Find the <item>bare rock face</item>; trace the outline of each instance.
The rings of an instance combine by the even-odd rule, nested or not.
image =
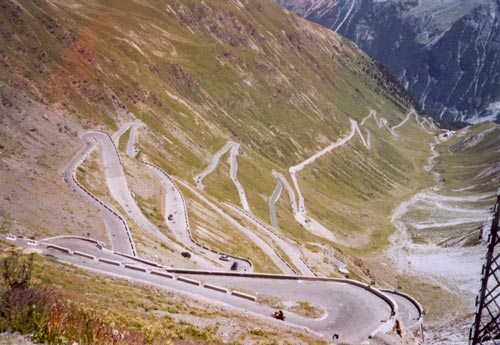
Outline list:
[[[447,0],[443,1],[423,0],[408,1],[394,0],[275,0],[280,4],[302,16],[334,30],[357,43],[363,50],[386,66],[389,70],[412,95],[422,108],[445,125],[457,126],[464,122],[475,123],[487,120],[498,121],[500,112],[500,81],[498,73],[500,61],[499,54],[500,27],[498,2],[491,0]]]

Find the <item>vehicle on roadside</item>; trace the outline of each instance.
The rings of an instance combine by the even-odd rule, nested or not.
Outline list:
[[[183,256],[183,257],[188,259],[191,258],[191,253],[185,251],[180,254]]]
[[[229,261],[230,260],[228,256],[229,255],[221,255],[219,258],[219,260],[225,261]]]
[[[234,261],[236,262],[233,262],[230,269],[234,271],[236,271],[238,268],[238,262]]]

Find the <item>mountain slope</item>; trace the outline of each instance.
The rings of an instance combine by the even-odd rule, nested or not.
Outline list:
[[[270,1],[196,1],[156,0],[107,3],[63,0],[30,2],[3,1],[0,14],[1,36],[1,151],[0,189],[1,231],[37,238],[68,234],[93,237],[111,246],[113,240],[101,211],[66,183],[71,177],[120,217],[120,224],[126,221],[137,255],[169,266],[192,268],[227,268],[218,255],[211,258],[198,247],[227,253],[251,261],[256,272],[289,273],[310,267],[309,273],[338,277],[346,274],[369,283],[372,279],[385,286],[395,286],[397,278],[391,267],[381,268],[383,274],[376,276],[369,269],[379,266],[379,257],[393,230],[389,217],[394,206],[433,181],[424,168],[436,128],[433,122],[414,113],[411,98],[380,66],[339,35],[292,15]],[[280,197],[275,200],[276,227],[270,227],[271,212],[270,201],[279,179],[284,186]],[[74,173],[66,168],[71,160],[93,144],[96,148],[83,158]],[[131,155],[126,142],[134,135],[129,123],[140,124],[132,146],[139,151]],[[207,169],[211,172],[203,179],[203,189],[195,178]],[[185,250],[192,252],[193,260],[187,260],[178,253]],[[171,211],[169,201],[175,200],[183,206]],[[107,156],[112,156],[119,169],[111,169]],[[208,169],[218,152],[222,152],[213,169]]]
[[[270,170],[283,171],[344,135],[349,129],[349,118],[359,119],[375,108],[393,124],[400,121],[409,101],[397,85],[391,83],[370,59],[360,53],[353,45],[334,34],[286,14],[267,2],[248,3],[242,8],[237,1],[222,5],[170,2],[134,3],[105,6],[96,3],[82,8],[77,3],[59,2],[17,5],[6,1],[2,14],[4,30],[2,55],[4,63],[2,70],[4,109],[9,110],[15,121],[15,106],[4,107],[14,102],[17,90],[24,90],[29,97],[40,102],[35,107],[48,119],[40,118],[43,130],[33,132],[40,145],[44,145],[51,124],[49,137],[72,136],[72,145],[79,146],[74,133],[97,126],[112,129],[137,115],[148,127],[149,135],[144,136],[142,155],[188,181],[208,163],[209,152],[215,152],[229,139],[240,142],[243,152],[239,179],[250,184],[257,174],[262,177],[247,194],[254,213],[264,219],[269,217],[266,196],[271,194],[274,183]],[[397,183],[409,181],[403,171],[412,164],[396,149],[390,159],[403,170],[392,177]],[[215,196],[229,200],[237,200],[224,193],[215,180],[211,187]],[[13,127],[2,134],[16,143],[14,135],[22,124],[9,124]],[[391,136],[381,131],[381,147],[392,147]],[[53,164],[48,152],[46,167],[54,173],[64,163]],[[386,163],[377,157],[373,163],[381,171]],[[65,232],[55,224],[49,231]],[[372,183],[386,198],[391,190],[380,190]],[[64,120],[57,118],[53,109],[58,110]],[[30,213],[20,206],[15,212],[23,212]]]
[[[488,120],[496,120],[498,116],[499,82],[497,70],[499,65],[497,41],[500,33],[498,17],[499,10],[497,1],[484,0],[464,1],[460,0],[403,2],[398,0],[380,1],[353,1],[333,0],[321,1],[299,0],[277,0],[280,4],[304,17],[334,30],[357,43],[368,54],[384,64],[389,70],[408,90],[424,110],[446,125],[467,121],[473,123]]]

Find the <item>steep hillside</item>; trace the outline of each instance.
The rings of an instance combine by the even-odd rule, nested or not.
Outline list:
[[[230,269],[217,252],[232,254],[242,270],[272,273],[304,273],[333,277],[347,276],[389,287],[398,284],[392,265],[379,266],[380,258],[394,229],[390,221],[391,211],[402,201],[434,182],[424,167],[430,153],[429,146],[438,130],[432,121],[414,112],[411,99],[382,68],[353,44],[333,32],[292,15],[268,0],[218,1],[143,0],[134,2],[58,1],[2,1],[0,15],[0,96],[0,160],[0,231],[39,239],[66,234],[89,237],[170,267]],[[190,261],[179,254],[187,250],[194,255]],[[372,272],[376,266],[381,275]]]
[[[345,135],[349,130],[349,118],[361,120],[373,107],[393,125],[402,120],[406,110],[405,100],[371,60],[362,54],[350,43],[327,31],[286,14],[267,2],[257,3],[200,4],[174,2],[143,2],[105,6],[96,3],[81,7],[77,3],[59,2],[18,5],[10,2],[3,3],[2,98],[4,111],[2,137],[9,146],[4,148],[4,160],[13,169],[4,180],[16,195],[7,202],[5,219],[20,220],[41,235],[64,233],[74,227],[61,223],[48,226],[36,216],[51,215],[50,219],[85,217],[78,212],[48,203],[28,201],[44,197],[26,190],[23,180],[15,187],[11,182],[16,171],[24,170],[25,158],[16,152],[16,148],[31,158],[33,169],[54,176],[68,159],[62,159],[79,145],[76,134],[84,129],[101,128],[110,131],[135,118],[142,120],[148,127],[141,140],[141,158],[149,160],[187,181],[207,165],[211,155],[228,140],[238,141],[243,152],[239,177],[243,184],[254,183],[247,191],[252,211],[264,220],[268,219],[268,198],[274,188],[273,169],[286,174],[287,169]],[[345,207],[351,202],[352,213],[364,203],[377,203],[394,193],[411,190],[413,183],[407,183],[418,165],[417,156],[425,156],[425,144],[420,153],[409,155],[405,151],[405,137],[400,138],[395,150],[396,140],[386,131],[373,129],[374,144],[372,151],[353,146],[327,159],[345,160],[346,176],[362,176],[364,167],[350,164],[352,149],[365,159],[371,155],[369,166],[380,178],[394,181],[385,188],[369,177],[365,186],[357,192],[345,190],[355,188],[347,179],[326,186],[328,172],[319,170],[317,179],[329,205],[334,200]],[[209,180],[207,191],[220,199],[237,202],[236,192],[222,179]],[[51,190],[57,202],[72,195],[60,186],[60,179],[46,176],[50,181],[42,186],[39,176],[31,179],[37,190]],[[338,217],[325,214],[323,218],[341,231],[358,237],[351,229],[352,225],[363,229],[363,224],[350,224],[345,215]],[[386,158],[396,167],[392,172],[385,172]],[[300,228],[290,221],[286,230],[297,233]],[[375,230],[364,229],[359,236],[371,235]],[[315,200],[309,203],[313,213],[318,204]],[[378,157],[384,151],[390,150],[390,155]],[[37,213],[42,205],[49,210]],[[332,207],[328,212],[343,213]],[[69,144],[61,147],[61,139]]]
[[[368,54],[384,64],[388,69],[408,90],[424,110],[447,126],[464,122],[476,123],[487,120],[497,120],[499,95],[498,78],[498,48],[494,43],[499,38],[498,2],[490,0],[480,0],[468,1],[454,0],[440,1],[424,0],[411,2],[395,0],[384,1],[302,0],[278,0],[277,2],[306,18],[332,29],[355,42]]]

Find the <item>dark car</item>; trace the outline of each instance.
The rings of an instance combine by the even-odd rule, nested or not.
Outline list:
[[[230,269],[233,270],[237,270],[238,268],[238,262],[234,261],[236,262],[233,262]]]
[[[187,259],[191,258],[191,254],[189,252],[185,252],[185,251],[180,254],[185,258],[189,258]]]

